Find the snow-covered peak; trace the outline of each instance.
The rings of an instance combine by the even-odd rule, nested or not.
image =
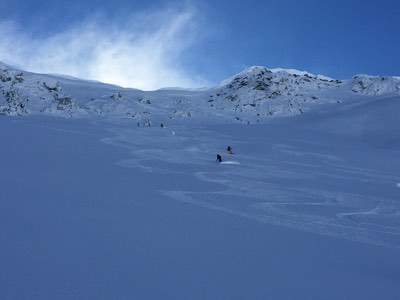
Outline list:
[[[359,75],[355,75],[352,80],[352,92],[359,93],[365,95],[375,96],[389,94],[400,94],[400,77],[381,76]]]
[[[266,74],[273,74],[280,77],[303,77],[316,79],[326,81],[336,81],[328,76],[322,75],[316,75],[312,73],[295,69],[275,68],[268,68],[264,66],[252,66],[247,68],[241,72],[221,82],[220,87],[228,84],[236,78],[240,78],[244,77],[251,78],[255,78],[253,77],[259,78]]]
[[[217,95],[226,95],[229,99],[231,95],[236,99],[247,96],[255,93],[260,94],[255,98],[275,98],[283,95],[288,96],[294,96],[298,91],[312,90],[316,91],[321,89],[335,87],[343,82],[338,80],[334,80],[326,76],[316,75],[308,72],[291,69],[271,69],[260,66],[253,66],[222,82],[222,83],[217,90]]]
[[[333,81],[334,79],[330,77],[323,75],[319,75],[321,74],[316,75],[312,73],[306,71],[302,71],[295,69],[276,68],[272,68],[274,69],[269,69],[274,73],[278,73],[280,72],[289,74],[293,75],[302,76],[306,76],[314,78],[316,78],[324,80]]]
[[[226,85],[233,81],[235,78],[247,76],[257,76],[258,74],[265,73],[271,73],[271,72],[268,68],[260,66],[252,66],[228,78],[223,80],[219,85],[219,87],[225,86]]]
[[[245,69],[241,72],[234,76],[234,77],[238,76],[249,75],[257,75],[261,73],[267,72],[267,73],[272,71],[268,68],[264,66],[252,66]]]
[[[235,120],[247,122],[258,122],[271,116],[294,115],[303,113],[315,104],[330,103],[341,103],[340,98],[323,95],[327,93],[332,89],[336,89],[343,86],[343,81],[335,80],[325,76],[315,75],[308,72],[291,69],[270,69],[266,67],[258,66],[253,66],[226,80],[217,88],[216,88],[208,101],[211,108],[215,110],[220,114],[223,110],[225,115],[232,114]]]

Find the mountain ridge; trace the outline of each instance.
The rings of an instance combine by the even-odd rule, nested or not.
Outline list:
[[[299,115],[325,104],[340,104],[361,97],[366,99],[370,96],[400,95],[400,77],[357,75],[348,80],[338,80],[322,75],[316,75],[305,71],[278,68],[272,69],[261,66],[250,67],[213,87],[204,89],[167,88],[148,92],[135,89],[129,89],[104,83],[48,74],[40,74],[22,71],[0,62],[0,114],[11,115],[45,114],[66,117],[113,117],[134,119],[139,126],[150,126],[152,122],[170,122],[175,120],[190,119],[245,123],[249,124],[263,122],[273,117]]]

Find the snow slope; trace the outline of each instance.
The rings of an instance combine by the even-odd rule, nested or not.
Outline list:
[[[360,89],[359,79],[339,81],[291,70],[270,70],[260,67],[252,68],[208,91],[165,90],[145,92],[97,83],[17,71],[1,68],[2,114],[0,118],[1,162],[0,183],[0,245],[0,299],[397,299],[400,292],[399,276],[400,232],[400,160],[400,134],[398,118],[400,96],[396,88],[396,78],[372,79]],[[215,163],[216,152],[222,154],[225,164]],[[226,145],[232,145],[235,155],[225,153]]]

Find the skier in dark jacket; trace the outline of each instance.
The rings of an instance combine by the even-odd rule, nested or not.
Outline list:
[[[219,154],[217,154],[217,158],[216,161],[220,163],[222,162],[222,156]]]
[[[227,149],[228,154],[234,155],[233,154],[233,150],[231,146],[228,146]]]

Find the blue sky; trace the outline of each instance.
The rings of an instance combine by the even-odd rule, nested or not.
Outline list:
[[[168,85],[195,86],[213,84],[240,71],[244,68],[253,65],[296,68],[337,78],[348,78],[357,73],[400,75],[400,37],[399,33],[400,5],[398,1],[341,0],[329,1],[310,0],[230,1],[188,1],[184,2],[117,0],[112,1],[92,0],[81,1],[73,0],[50,1],[16,0],[2,0],[0,4],[1,34],[6,37],[0,45],[0,59],[36,71],[63,73],[147,89],[152,89]],[[12,46],[19,49],[15,54]],[[78,44],[79,51],[73,47]],[[45,61],[44,57],[53,59]]]

